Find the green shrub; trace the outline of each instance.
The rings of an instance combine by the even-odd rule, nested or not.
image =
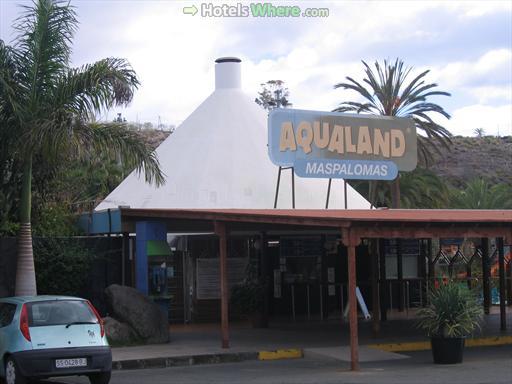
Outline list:
[[[34,242],[34,254],[38,292],[40,294],[48,294],[78,296],[81,294],[87,280],[94,257],[91,252],[79,244],[76,239],[67,239],[45,238]]]
[[[243,282],[232,287],[230,303],[234,310],[244,315],[250,315],[263,312],[265,289],[265,284],[256,279],[245,279]]]
[[[441,283],[438,288],[433,288],[429,293],[429,305],[419,310],[418,315],[419,319],[418,326],[426,332],[428,336],[435,337],[464,337],[472,334],[475,329],[479,328],[483,313],[482,308],[474,294],[462,283],[449,282],[446,284]]]
[[[47,204],[38,208],[37,214],[33,223],[33,232],[34,236],[48,237],[65,236],[72,236],[80,234],[76,225],[77,217],[71,213],[69,208],[65,205]]]

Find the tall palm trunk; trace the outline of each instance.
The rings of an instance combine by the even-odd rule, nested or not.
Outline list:
[[[376,207],[378,202],[376,201],[377,199],[377,181],[375,180],[370,180],[368,183],[369,192],[368,193],[370,203],[375,207]]]
[[[397,178],[392,181],[390,186],[391,188],[392,208],[397,209],[401,208],[400,207],[400,202],[401,198],[400,193],[400,178],[398,174]]]
[[[17,267],[15,292],[16,296],[29,296],[37,294],[35,271],[33,252],[31,226],[31,191],[32,169],[32,158],[30,155],[25,163],[23,171],[22,186],[20,206],[20,231],[18,237],[18,244]]]

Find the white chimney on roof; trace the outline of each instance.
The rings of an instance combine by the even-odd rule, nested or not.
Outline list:
[[[234,88],[241,89],[241,59],[234,57],[224,57],[218,58],[215,62],[215,89],[221,89]]]

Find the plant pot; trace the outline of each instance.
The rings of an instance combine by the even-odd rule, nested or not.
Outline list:
[[[434,363],[439,364],[455,364],[462,363],[463,359],[463,354],[465,343],[465,338],[462,337],[458,338],[431,337],[431,346]]]

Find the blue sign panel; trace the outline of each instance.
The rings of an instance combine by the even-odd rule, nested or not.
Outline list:
[[[302,159],[297,159],[294,164],[294,170],[297,175],[301,177],[316,178],[337,178],[348,179],[371,180],[394,180],[398,174],[397,166],[392,161],[376,161],[354,160]]]
[[[275,109],[270,113],[268,121],[268,138],[269,156],[273,163],[280,166],[292,166],[299,177],[389,180],[395,179],[399,171],[409,171],[415,169],[417,162],[417,141],[415,125],[413,119],[382,116],[363,115],[287,109]]]

